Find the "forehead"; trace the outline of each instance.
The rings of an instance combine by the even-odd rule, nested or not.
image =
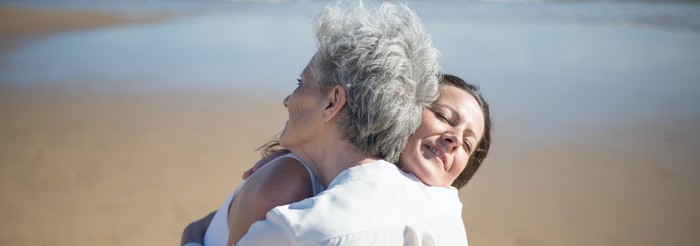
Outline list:
[[[469,127],[480,140],[483,135],[484,129],[484,117],[481,108],[475,98],[471,94],[460,88],[449,85],[441,85],[439,89],[440,93],[440,97],[434,102],[434,106],[443,107],[451,111],[457,119],[461,125],[463,123]]]
[[[302,76],[307,75],[308,77],[312,71],[312,69],[316,60],[316,58],[317,54],[314,54],[302,71]]]

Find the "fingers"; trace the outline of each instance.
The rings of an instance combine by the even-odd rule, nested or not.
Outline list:
[[[252,174],[268,163],[272,160],[278,156],[267,156],[265,157],[264,157],[257,162],[249,169],[244,172],[242,177],[243,179],[244,180],[251,176]]]
[[[252,174],[258,170],[263,166],[269,162],[268,158],[264,158],[259,161],[252,167],[244,172],[243,174],[243,178],[244,180],[251,176]]]
[[[247,170],[243,173],[242,178],[244,180],[245,180],[251,176],[254,172],[253,168],[251,168]]]

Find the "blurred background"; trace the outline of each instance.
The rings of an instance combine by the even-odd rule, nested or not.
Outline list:
[[[281,100],[294,89],[296,79],[315,51],[310,18],[326,1],[65,0],[0,0],[0,245],[172,245],[178,243],[184,225],[216,209],[240,181],[242,172],[260,157],[255,149],[272,138],[283,129],[287,114]],[[593,1],[499,0],[469,1],[444,0],[440,1],[407,1],[420,17],[440,52],[444,71],[480,85],[494,116],[494,144],[488,158],[469,184],[460,191],[465,224],[471,245],[700,245],[696,235],[700,226],[700,15],[700,1]]]

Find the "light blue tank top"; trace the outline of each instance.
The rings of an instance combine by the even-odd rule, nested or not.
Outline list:
[[[228,240],[229,229],[228,222],[228,213],[230,205],[232,201],[241,188],[245,184],[244,180],[225,201],[217,211],[205,233],[204,240],[204,246],[225,246]],[[325,189],[313,173],[306,163],[305,163],[298,157],[291,153],[286,155],[278,157],[274,160],[281,158],[293,158],[300,162],[306,169],[310,177],[314,196],[321,192]]]

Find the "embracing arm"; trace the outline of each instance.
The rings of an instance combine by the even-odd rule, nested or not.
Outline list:
[[[246,183],[241,189],[231,204],[229,211],[229,236],[228,245],[235,244],[245,235],[252,224],[259,220],[264,220],[268,211],[277,206],[293,203],[312,196],[313,192],[309,175],[304,166],[298,160],[291,158],[280,158],[271,162],[258,170],[251,176],[247,179]]]
[[[216,211],[210,213],[204,217],[198,220],[191,223],[184,229],[181,240],[181,245],[193,244],[196,245],[203,245],[204,241],[204,235],[210,223],[216,212]]]
[[[202,218],[191,223],[184,229],[181,240],[181,245],[203,245],[204,241],[204,236],[209,226],[209,225],[217,211],[215,211]],[[244,172],[242,177],[244,180],[251,176],[255,172],[271,161],[278,157],[282,156],[290,152],[287,150],[281,150],[269,153],[268,153],[256,163],[249,169]]]

